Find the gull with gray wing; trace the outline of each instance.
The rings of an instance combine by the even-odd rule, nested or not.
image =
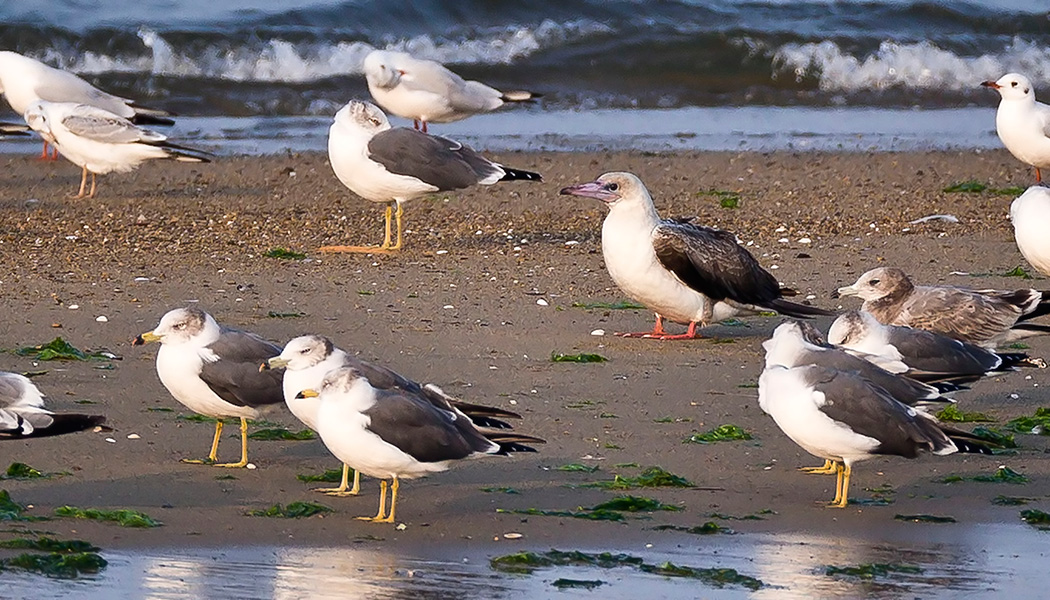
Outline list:
[[[996,115],[996,131],[1003,144],[1012,155],[1022,162],[1035,168],[1037,183],[1041,181],[1041,169],[1050,169],[1050,106],[1036,101],[1034,86],[1028,78],[1018,73],[1008,73],[996,81],[985,81],[980,85],[997,90],[1002,97]]]
[[[54,413],[44,408],[44,396],[32,381],[23,375],[7,372],[0,372],[0,440],[16,440],[54,436],[86,430],[102,425],[106,420],[105,416],[68,413]]]

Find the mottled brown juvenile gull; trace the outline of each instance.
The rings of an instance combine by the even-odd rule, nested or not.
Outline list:
[[[698,329],[729,318],[769,310],[800,318],[834,314],[825,310],[783,300],[785,290],[729,232],[696,224],[690,220],[661,218],[646,187],[638,177],[628,172],[605,173],[595,181],[564,188],[560,194],[598,199],[610,208],[602,226],[602,250],[606,266],[613,280],[630,297],[656,313],[656,323],[652,332],[616,333],[623,336],[662,339],[690,339],[699,337]],[[679,335],[667,334],[663,328],[663,319],[689,325],[687,333]]]
[[[176,400],[197,413],[217,419],[214,439],[208,458],[204,460],[182,460],[187,463],[208,464],[223,467],[243,467],[247,465],[247,419],[257,418],[262,410],[283,404],[282,373],[278,371],[260,371],[259,365],[280,353],[282,348],[251,333],[220,326],[211,315],[197,308],[180,308],[167,312],[153,331],[142,334],[135,339],[134,346],[159,341],[161,346],[157,354],[156,367],[160,380]],[[215,464],[224,417],[239,417],[241,426],[241,460],[234,463]]]
[[[938,455],[947,455],[958,451],[991,454],[990,450],[978,440],[963,432],[946,429],[931,415],[898,401],[893,395],[860,374],[811,364],[793,367],[774,364],[766,367],[759,379],[759,404],[785,434],[806,451],[825,460],[829,468],[813,471],[837,474],[836,495],[828,507],[843,508],[848,505],[848,490],[853,464],[881,454],[915,458],[922,449]]]
[[[7,372],[0,372],[0,440],[15,440],[46,437],[81,431],[93,428],[105,422],[105,416],[67,413],[54,413],[44,408],[44,396],[29,378],[19,374]]]
[[[1027,77],[1016,73],[1010,73],[995,81],[985,81],[981,85],[995,89],[1000,93],[1001,99],[996,116],[996,131],[1003,144],[1012,155],[1022,162],[1035,168],[1036,182],[1041,182],[1041,169],[1050,169],[1050,106],[1036,101],[1034,88]]]
[[[402,242],[402,203],[434,192],[455,190],[513,180],[543,181],[538,173],[510,168],[488,160],[469,147],[452,140],[405,128],[392,128],[383,112],[371,103],[353,100],[338,112],[330,129],[328,147],[331,165],[339,180],[352,191],[366,200],[386,205],[384,243],[380,246],[328,246],[320,249],[329,252],[374,252],[400,249]],[[390,225],[396,204],[396,242],[392,242]]]
[[[413,57],[407,53],[385,50],[374,50],[365,57],[363,68],[369,89],[376,103],[384,109],[400,117],[413,120],[415,128],[427,132],[427,123],[446,123],[461,120],[473,115],[492,111],[510,102],[530,102],[541,95],[525,91],[513,91],[503,92],[477,81],[467,81],[437,62]]]
[[[911,378],[928,381],[950,379],[955,381],[980,378],[988,374],[1011,371],[1020,366],[1046,368],[1046,362],[1022,352],[997,353],[979,346],[930,331],[894,325],[883,325],[872,314],[862,311],[850,311],[838,316],[828,332],[828,342],[854,352],[860,357],[877,364],[887,361],[900,361],[909,368],[903,373]]]
[[[382,480],[379,509],[375,517],[363,519],[381,523],[394,523],[400,479],[411,479],[446,470],[453,461],[492,454],[506,454],[512,452],[536,452],[529,444],[542,443],[541,439],[505,431],[478,429],[465,417],[454,411],[441,409],[419,394],[396,389],[376,390],[360,372],[350,367],[342,367],[325,375],[319,389],[299,392],[304,397],[319,396],[318,431],[324,443],[334,455],[357,471]],[[390,507],[386,509],[387,479],[392,480]]]
[[[371,386],[380,390],[398,390],[418,395],[430,401],[438,408],[455,411],[467,417],[475,426],[510,430],[510,425],[501,419],[521,419],[520,415],[500,409],[462,402],[448,396],[438,386],[431,384],[422,385],[382,366],[359,359],[335,346],[330,339],[319,335],[306,335],[292,339],[287,343],[279,356],[270,359],[260,366],[265,369],[284,368],[283,386],[284,398],[289,410],[309,428],[318,431],[319,397],[300,397],[299,392],[306,389],[318,389],[327,373],[341,367],[352,367],[368,380]],[[336,488],[314,490],[334,496],[356,495],[360,488],[360,473],[355,471],[353,486],[349,485],[349,466],[344,463],[341,484]]]
[[[1011,291],[989,290],[975,290],[950,286],[916,286],[900,268],[877,268],[861,275],[855,284],[839,288],[838,293],[843,296],[857,296],[865,301],[860,309],[870,313],[882,324],[906,326],[937,332],[964,341],[990,348],[1035,335],[1050,333],[1050,326],[1022,321],[1047,314],[1050,303],[1045,302],[1042,292],[1032,289],[1020,289]]]

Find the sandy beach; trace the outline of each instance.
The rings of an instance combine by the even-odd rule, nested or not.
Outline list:
[[[942,192],[946,186],[973,179],[995,188],[1030,185],[1034,176],[1002,150],[895,154],[694,153],[672,154],[595,153],[498,155],[496,161],[543,173],[542,184],[515,183],[438,196],[406,205],[406,249],[391,255],[321,255],[319,245],[381,242],[382,210],[353,196],[335,180],[324,154],[221,158],[208,165],[148,164],[133,174],[102,177],[97,199],[71,200],[80,171],[66,162],[45,163],[23,156],[1,155],[0,248],[3,300],[0,347],[11,349],[48,342],[58,335],[82,350],[106,349],[123,357],[119,362],[36,362],[9,352],[0,355],[0,370],[48,372],[35,379],[55,410],[105,413],[114,431],[2,444],[0,467],[16,461],[68,476],[0,484],[36,515],[62,505],[136,509],[165,522],[162,528],[139,530],[62,518],[45,523],[59,537],[83,538],[105,548],[362,544],[413,553],[450,545],[490,555],[525,549],[588,547],[614,549],[637,540],[694,543],[688,533],[652,531],[654,525],[698,526],[715,513],[742,515],[774,510],[766,519],[730,523],[740,534],[800,531],[827,536],[922,538],[924,526],[893,519],[896,514],[952,515],[959,530],[979,524],[1018,522],[1018,508],[991,503],[998,494],[1039,498],[1045,510],[1050,484],[1047,437],[1019,434],[1017,455],[874,459],[855,469],[852,497],[872,498],[871,489],[892,489],[893,504],[832,510],[833,478],[798,473],[795,468],[820,463],[789,441],[758,407],[755,385],[763,364],[760,345],[781,319],[762,316],[705,330],[706,340],[671,342],[616,338],[611,333],[652,328],[648,311],[579,308],[576,304],[624,300],[603,267],[599,232],[605,209],[599,203],[558,195],[559,188],[617,170],[633,171],[646,182],[663,216],[687,216],[734,231],[777,278],[824,308],[856,308],[857,301],[832,299],[831,292],[874,266],[901,266],[918,281],[980,287],[1045,287],[1047,282],[1002,276],[1024,262],[1013,241],[1007,194]],[[302,333],[322,333],[362,356],[470,401],[521,412],[516,428],[548,440],[539,453],[466,462],[445,473],[402,485],[397,529],[353,520],[376,511],[377,483],[366,479],[361,497],[340,499],[315,494],[295,476],[338,466],[319,441],[250,441],[249,458],[259,468],[234,472],[178,462],[207,454],[212,425],[176,419],[189,413],[159,383],[154,368],[156,347],[132,348],[129,340],[154,326],[164,311],[192,302],[220,320],[281,343]],[[632,491],[685,509],[619,523],[501,513],[497,509],[573,510],[609,499],[611,492],[572,485],[640,472],[629,464],[661,467],[695,482],[697,489],[649,489]],[[960,409],[990,413],[1002,423],[1048,404],[1047,371],[1029,369],[988,379],[957,395]],[[328,515],[297,520],[247,517],[245,511],[301,500],[319,502],[335,509]],[[992,474],[1001,463],[1031,478],[1026,486],[969,482],[941,484],[946,475]],[[737,425],[754,435],[751,441],[685,445],[683,438],[725,424]],[[601,353],[603,364],[553,363],[551,353]],[[264,417],[298,431],[302,426],[283,408]],[[238,448],[233,427],[220,445],[220,458],[234,458]],[[305,261],[263,257],[275,247],[305,253]],[[711,190],[739,193],[739,207],[723,208]],[[1050,338],[1035,338],[1028,353],[1050,358]],[[932,214],[953,214],[960,222],[909,223]],[[599,467],[592,473],[558,471],[569,462]],[[517,542],[501,538],[507,531],[524,534]],[[517,495],[481,490],[512,487]]]

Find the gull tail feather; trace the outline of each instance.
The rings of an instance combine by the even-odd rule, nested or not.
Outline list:
[[[531,445],[547,443],[541,438],[512,432],[479,430],[479,432],[492,442],[499,446],[499,451],[495,454],[505,455],[509,453],[522,452],[539,452]]]
[[[499,165],[505,173],[503,177],[498,180],[501,181],[507,181],[520,180],[542,182],[543,178],[539,173],[507,167],[502,165]]]
[[[942,424],[940,428],[955,445],[960,453],[982,454],[989,455],[993,455],[993,449],[999,446],[989,441],[977,437],[970,433],[957,429],[946,427]]]
[[[209,163],[214,155],[208,152],[175,144],[165,141],[153,145],[166,149],[168,153],[168,158],[182,162],[190,162]]]
[[[501,95],[501,100],[505,102],[521,102],[532,103],[536,102],[536,99],[542,97],[542,94],[521,90],[506,91]]]

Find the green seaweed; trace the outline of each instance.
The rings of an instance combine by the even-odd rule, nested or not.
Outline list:
[[[162,412],[169,413],[174,412],[174,409],[169,407],[149,407],[145,409],[150,412]]]
[[[694,433],[683,440],[683,443],[692,443],[705,444],[724,441],[751,440],[753,435],[736,425],[730,424],[725,424],[703,433]]]
[[[665,504],[657,500],[651,498],[629,495],[619,495],[619,496],[596,505],[584,510],[597,511],[601,511],[605,510],[630,512],[681,511],[683,507]]]
[[[692,419],[685,417],[674,417],[669,416],[665,417],[653,419],[654,423],[664,424],[686,422],[691,422]]]
[[[636,477],[630,477],[619,475],[615,475],[614,479],[582,484],[582,487],[592,487],[615,490],[626,490],[635,488],[672,487],[684,488],[695,487],[693,483],[685,478],[669,472],[657,466],[646,469]]]
[[[52,475],[40,471],[24,463],[18,462],[14,462],[9,465],[4,474],[0,475],[0,480],[5,479],[15,479],[20,480],[42,478],[50,478]]]
[[[214,423],[221,421],[226,422],[225,420],[194,413],[195,414],[179,414],[176,418],[176,420],[205,423]]]
[[[708,189],[697,192],[696,196],[712,196],[718,199],[720,208],[731,209],[738,209],[741,198],[740,193],[726,190]]]
[[[278,518],[301,518],[310,517],[319,514],[332,512],[332,509],[324,505],[308,502],[296,501],[284,506],[277,504],[265,509],[248,511],[247,515],[252,516]]]
[[[599,363],[608,362],[608,359],[598,354],[592,353],[567,354],[561,353],[551,352],[550,359],[551,362],[593,363]]]
[[[635,462],[629,462],[627,463],[621,463],[613,464],[614,468],[638,468],[641,466]]]
[[[1027,509],[1020,512],[1020,518],[1030,525],[1044,531],[1050,530],[1050,513],[1045,512],[1037,509]]]
[[[957,522],[955,518],[950,516],[940,516],[924,514],[918,514],[910,515],[898,514],[893,517],[896,520],[919,523],[953,523]]]
[[[731,534],[735,533],[733,530],[722,526],[712,521],[709,521],[697,526],[687,527],[672,525],[662,525],[652,528],[656,530],[668,530],[681,531],[687,533],[698,535],[727,534]]]
[[[622,300],[614,303],[604,302],[574,302],[570,305],[574,308],[582,308],[588,310],[598,309],[611,310],[637,310],[646,308],[642,305],[628,300]]]
[[[695,579],[719,588],[729,585],[736,585],[752,590],[757,590],[765,585],[761,580],[740,573],[734,569],[724,568],[698,568],[678,565],[668,562],[661,564],[648,564],[642,558],[624,554],[614,554],[606,552],[596,554],[577,551],[561,551],[553,549],[546,552],[540,553],[526,551],[490,559],[490,566],[495,570],[514,573],[530,574],[541,568],[556,566],[578,566],[604,568],[630,567],[648,573],[672,577],[679,577]]]
[[[972,435],[977,438],[991,443],[1002,448],[1017,448],[1017,444],[1013,435],[1009,434],[1003,433],[995,429],[980,426],[973,429]]]
[[[92,508],[87,509],[71,506],[62,506],[55,509],[54,514],[60,517],[94,520],[108,522],[114,522],[123,527],[138,528],[149,528],[161,526],[162,523],[141,512],[126,509],[108,510]]]
[[[499,493],[515,495],[519,495],[521,492],[514,488],[508,487],[484,487],[479,490],[485,493]]]
[[[606,403],[603,401],[583,400],[578,402],[566,404],[564,408],[571,410],[585,410],[593,408]]]
[[[342,468],[336,469],[328,469],[321,473],[317,474],[297,474],[297,480],[308,483],[316,482],[329,483],[340,483],[342,479]]]
[[[497,509],[496,512],[502,514],[514,514],[534,516],[547,516],[582,519],[589,520],[623,522],[627,520],[626,516],[619,512],[607,510],[595,511],[581,508],[577,511],[561,510],[549,510],[533,508],[521,509]]]
[[[1046,435],[1050,435],[1050,407],[1041,407],[1036,410],[1032,416],[1025,416],[1016,418],[1006,423],[1005,428],[1016,433]]]
[[[0,521],[27,521],[27,522],[48,520],[48,517],[23,515],[26,507],[12,500],[7,490],[0,490]]]
[[[982,474],[970,476],[964,476],[957,474],[951,474],[936,481],[947,484],[967,481],[990,483],[1028,484],[1029,478],[1025,475],[1017,472],[1005,466],[1001,466],[992,474]]]
[[[1024,188],[1014,186],[1003,188],[993,188],[977,180],[968,180],[953,184],[942,189],[943,193],[981,193],[986,192],[997,195],[1016,196],[1020,195],[1025,192]]]
[[[277,441],[281,440],[294,441],[312,440],[316,438],[316,434],[311,429],[305,429],[295,432],[282,427],[276,428],[267,428],[254,431],[248,435],[248,439],[267,441]]]
[[[1028,280],[1033,279],[1033,276],[1025,269],[1021,266],[1017,266],[1013,269],[1002,273],[1002,276],[1007,277],[1017,277]]]
[[[375,291],[371,290],[358,290],[357,293],[359,295],[366,296],[370,296],[375,295]]]
[[[239,479],[235,476],[231,474],[222,474],[224,475],[219,475],[214,477],[214,479],[219,480],[235,480]]]
[[[999,495],[992,499],[991,502],[996,505],[1005,506],[1013,506],[1026,505],[1036,500],[1033,498]]]
[[[1032,348],[1028,344],[1021,342],[1015,342],[1006,346],[1007,349],[1020,350],[1026,350]]]
[[[552,582],[552,586],[560,590],[569,589],[586,589],[588,590],[595,589],[606,583],[600,580],[581,580],[564,578],[560,578]]]
[[[39,361],[65,360],[69,361],[112,360],[113,354],[101,352],[84,352],[73,346],[59,336],[50,342],[44,344],[19,348],[15,352],[18,356],[31,357]]]
[[[997,420],[981,412],[970,412],[960,411],[955,404],[950,404],[935,414],[937,420],[949,422],[993,422]]]
[[[24,553],[8,559],[0,559],[0,570],[7,568],[20,569],[41,574],[50,577],[70,579],[75,578],[82,574],[95,574],[107,566],[107,561],[95,552],[79,552],[71,554],[56,553],[42,554],[34,554]]]
[[[722,513],[710,513],[706,516],[713,518],[724,520],[764,520],[766,515],[777,515],[776,511],[769,509],[762,509],[756,513],[740,516],[731,515]]]
[[[300,311],[292,312],[286,312],[268,311],[267,318],[283,319],[296,318],[301,318],[306,316],[306,313]]]
[[[287,260],[302,260],[308,256],[304,253],[297,252],[281,247],[276,247],[266,251],[262,255],[263,257]]]
[[[98,552],[99,548],[85,541],[79,540],[59,540],[48,537],[40,537],[36,539],[22,538],[0,541],[0,548],[13,549],[23,549],[47,552],[63,553]]]
[[[917,566],[899,563],[867,563],[854,566],[841,566],[829,565],[825,567],[825,575],[830,576],[842,575],[870,580],[879,577],[885,577],[894,574],[919,574],[923,573],[923,569]]]
[[[606,449],[615,450],[621,450],[624,448],[623,447],[617,444],[609,442],[606,442],[603,447]]]
[[[570,463],[554,467],[556,471],[593,473],[601,468],[597,465],[586,465],[579,463]]]

